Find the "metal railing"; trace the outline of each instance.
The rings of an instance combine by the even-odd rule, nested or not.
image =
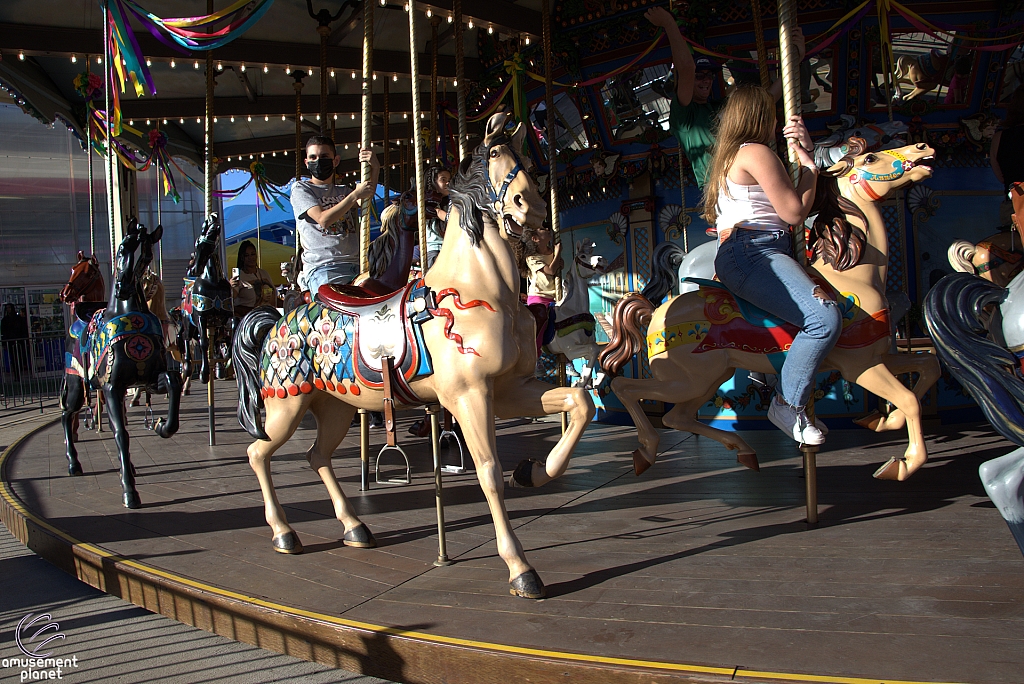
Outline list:
[[[59,398],[64,372],[66,336],[62,333],[35,333],[32,338],[0,341],[0,405],[4,409],[35,405],[42,409],[45,401]]]

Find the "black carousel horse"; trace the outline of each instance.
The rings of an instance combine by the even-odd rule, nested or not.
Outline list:
[[[165,347],[161,321],[149,311],[140,281],[153,257],[153,245],[160,240],[163,228],[158,226],[151,234],[133,218],[126,227],[126,234],[117,251],[115,273],[111,296],[105,308],[95,309],[76,308],[76,317],[87,322],[86,327],[73,326],[61,395],[62,419],[70,475],[83,474],[71,434],[75,418],[84,405],[87,387],[102,391],[120,457],[120,471],[124,505],[132,510],[142,506],[135,485],[135,471],[130,459],[124,400],[128,388],[143,387],[149,391],[168,394],[168,416],[157,421],[154,431],[163,438],[170,437],[177,432],[181,383],[180,373],[169,369],[169,354]]]
[[[233,317],[232,294],[230,285],[224,277],[219,254],[219,243],[221,228],[217,214],[213,213],[204,223],[202,232],[195,245],[195,249],[184,279],[178,340],[178,347],[182,355],[182,370],[184,378],[190,378],[194,363],[192,341],[198,346],[200,359],[200,380],[208,384],[210,376],[210,348],[219,349],[223,345],[230,350]]]

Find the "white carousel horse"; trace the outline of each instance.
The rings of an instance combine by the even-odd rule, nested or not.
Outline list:
[[[588,388],[600,385],[605,376],[597,364],[599,349],[594,336],[595,320],[590,311],[589,282],[595,275],[606,272],[607,262],[603,256],[594,255],[595,241],[587,239],[575,242],[574,255],[569,268],[563,279],[563,295],[554,308],[554,337],[544,348],[548,353],[565,356],[570,362],[567,367],[567,372],[572,379],[572,386]],[[585,360],[580,373],[576,371],[571,362],[579,357]]]

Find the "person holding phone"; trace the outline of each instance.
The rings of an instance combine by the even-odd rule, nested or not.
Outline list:
[[[229,280],[232,290],[233,303],[235,316],[239,318],[258,306],[277,306],[277,295],[271,277],[267,271],[258,266],[256,248],[250,241],[246,240],[240,244],[237,258],[236,267],[232,269],[232,276]]]

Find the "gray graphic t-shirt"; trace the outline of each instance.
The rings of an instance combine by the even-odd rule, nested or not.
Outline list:
[[[359,265],[359,234],[355,209],[324,229],[307,215],[309,209],[318,205],[323,212],[337,205],[352,191],[350,187],[332,184],[316,185],[309,181],[297,181],[292,187],[291,202],[294,211],[300,242],[303,249],[303,270],[308,272],[319,266],[330,263],[347,263]]]

